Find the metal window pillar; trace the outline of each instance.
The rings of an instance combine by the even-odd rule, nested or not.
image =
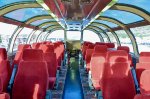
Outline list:
[[[41,31],[35,39],[36,39],[36,42],[38,42],[41,35],[42,35],[43,31]]]
[[[34,33],[38,31],[37,30],[33,30],[28,37],[26,44],[30,44],[31,39]]]
[[[9,42],[8,49],[8,55],[11,56],[13,55],[13,50],[16,39],[19,34],[23,29],[25,27],[19,26],[18,26],[12,35]]]

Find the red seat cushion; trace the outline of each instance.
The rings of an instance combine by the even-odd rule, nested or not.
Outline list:
[[[92,53],[106,53],[107,51],[107,46],[105,45],[96,45],[94,48],[94,52]]]
[[[86,68],[88,72],[90,69],[90,63],[92,54],[94,50],[92,49],[87,49],[86,52],[85,58],[86,64]]]

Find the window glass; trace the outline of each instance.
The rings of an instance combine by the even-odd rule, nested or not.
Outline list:
[[[4,6],[8,4],[19,2],[28,1],[33,2],[37,0],[0,0],[0,7]]]
[[[130,48],[130,52],[133,52],[133,48],[132,43],[126,32],[123,30],[117,30],[119,31],[115,31],[117,35],[119,38],[121,45],[122,46],[128,46]]]
[[[133,33],[135,35],[138,46],[139,52],[148,51],[150,51],[150,25],[146,26],[138,27],[134,28],[131,28],[131,30]]]
[[[79,31],[67,31],[67,40],[80,40],[81,36],[81,32]]]
[[[108,10],[106,11],[101,15],[103,16],[107,16],[118,20],[124,23],[125,24],[133,23],[134,22],[141,21],[144,19],[139,16],[135,14],[129,12],[116,10]]]
[[[29,35],[33,30],[34,29],[28,28],[23,28],[23,29],[19,34],[16,39],[15,42],[13,50],[16,51],[18,49],[18,45],[21,44],[26,44],[27,40],[27,39]]]
[[[38,35],[42,32],[39,30],[38,30],[32,35],[31,41],[30,39],[30,44],[35,43],[37,39]]]
[[[118,3],[122,3],[134,5],[142,8],[150,12],[150,6],[149,8],[150,4],[150,1],[148,0],[118,0]]]
[[[107,33],[109,37],[111,42],[115,44],[115,47],[117,47],[117,42],[114,36],[111,32],[107,32]]]
[[[83,35],[83,41],[89,41],[93,43],[98,42],[100,42],[100,39],[97,34],[92,31],[88,30],[84,30]]]
[[[48,36],[47,40],[54,42],[59,41],[63,41],[64,39],[64,30],[57,30],[53,32]]]
[[[24,22],[25,21],[29,19],[30,18],[40,15],[48,15],[48,12],[46,11],[42,8],[24,8],[22,9],[16,10],[4,15],[6,17],[17,20],[18,21]]]
[[[41,19],[43,20],[38,20],[34,22],[31,23],[32,25],[37,26],[41,24],[46,22],[55,21],[54,19]]]
[[[43,32],[40,36],[38,40],[40,42],[42,42],[44,39],[47,33],[48,32]]]
[[[16,29],[18,27],[16,25],[8,24],[0,22],[0,28],[1,26],[0,33],[0,48],[6,48],[6,50],[7,50],[9,43],[10,40],[12,35]]]
[[[104,42],[109,42],[106,36],[107,35],[105,35],[102,33],[100,33],[104,40]]]
[[[105,24],[109,26],[110,27],[117,27],[118,25],[108,21],[98,20],[93,21],[96,22],[97,22]]]

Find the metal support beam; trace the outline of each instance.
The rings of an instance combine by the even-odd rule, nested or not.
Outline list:
[[[108,31],[109,29],[109,33],[110,31],[115,38],[117,42],[117,46],[121,46],[121,44],[119,38],[116,33],[112,30],[112,28],[105,24],[97,22],[93,22],[91,25],[97,26],[101,26],[107,29]]]
[[[18,35],[23,29],[25,27],[19,26],[18,26],[12,35],[10,40],[9,43],[7,51],[8,49],[8,55],[11,56],[13,55],[13,50],[16,39]]]
[[[35,39],[36,39],[36,41],[37,43],[39,39],[43,32],[42,30]]]
[[[26,44],[30,44],[30,41],[33,35],[37,30],[33,30],[28,37],[27,40]]]
[[[134,52],[136,56],[137,55],[138,57],[139,54],[138,47],[135,36],[134,35],[131,30],[127,28],[125,24],[116,19],[104,16],[99,17],[97,20],[103,20],[111,22],[116,24],[120,26],[121,28],[122,26],[122,29],[126,32],[130,39],[132,43]]]

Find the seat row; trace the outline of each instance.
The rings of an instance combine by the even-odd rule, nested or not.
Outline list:
[[[121,46],[116,49],[118,50],[113,50],[107,48],[110,48],[103,43],[99,43],[93,44],[88,42],[88,46],[87,48],[83,46],[87,44],[83,44],[82,49],[83,58],[84,56],[85,53],[85,58],[86,66],[85,65],[87,72],[91,75],[91,79],[93,86],[97,91],[101,90],[103,95],[104,99],[133,99],[136,94],[136,90],[132,73],[131,74],[132,59],[129,53],[129,48],[125,46]],[[146,69],[148,69],[148,64],[147,64],[149,59],[148,56],[150,57],[150,52],[144,52],[140,54],[139,62],[137,65],[136,71],[138,80],[140,82],[141,75],[143,70]],[[149,91],[150,86],[147,86],[147,91],[148,89]],[[141,60],[145,60],[143,62],[141,65]],[[143,68],[143,64],[145,65],[144,69]],[[135,97],[141,97],[139,95]],[[147,83],[149,82],[150,84],[150,81],[147,81]],[[84,47],[87,50],[85,51]],[[140,88],[141,90],[141,86],[140,84]],[[145,90],[146,88],[146,87],[144,88]],[[141,99],[143,98],[138,98]]]
[[[53,89],[56,81],[56,76],[57,70],[59,70],[61,66],[62,61],[63,63],[64,46],[63,42],[56,42],[54,43],[48,42],[48,44],[44,44],[43,41],[41,44],[37,43],[32,45],[32,49],[30,45],[26,44],[22,44],[18,46],[18,50],[15,57],[14,61],[12,65],[12,68],[10,68],[9,62],[7,58],[7,54],[5,49],[1,48],[0,49],[0,86],[2,86],[0,92],[1,93],[4,93],[5,94],[2,94],[2,97],[8,97],[3,99],[8,99],[9,95],[5,93],[8,89],[11,93],[12,99],[30,99],[33,97],[40,99],[45,99],[43,98],[48,97],[49,89]],[[41,45],[38,47],[37,49],[37,45]],[[60,64],[58,64],[58,61],[60,61]],[[10,77],[11,75],[11,79]]]

